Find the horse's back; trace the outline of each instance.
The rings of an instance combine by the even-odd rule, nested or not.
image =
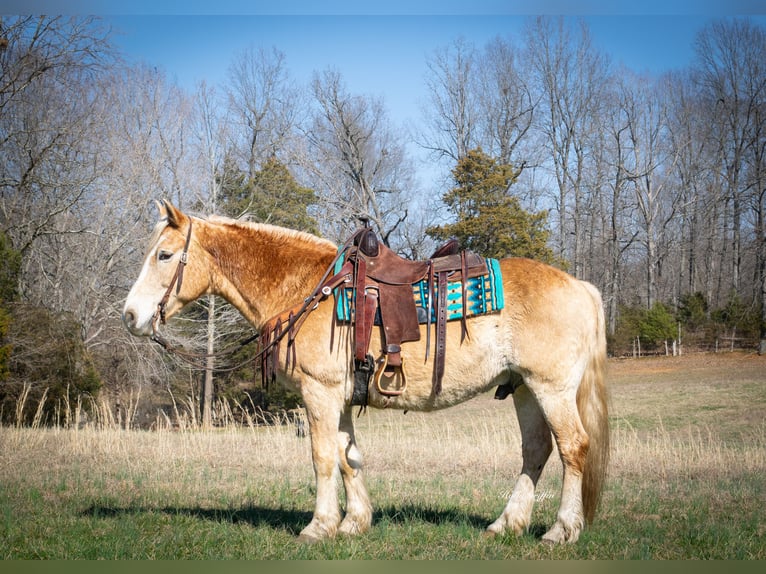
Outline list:
[[[524,371],[538,371],[546,365],[573,363],[590,354],[591,347],[598,344],[600,317],[603,313],[600,293],[596,287],[547,264],[524,258],[508,258],[500,261],[503,278],[505,307],[503,313],[512,351],[514,365]]]

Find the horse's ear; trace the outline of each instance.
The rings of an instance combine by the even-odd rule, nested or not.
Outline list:
[[[163,221],[167,220],[167,212],[165,200],[155,200],[155,204],[159,213],[159,221]]]
[[[157,202],[157,204],[160,214],[160,220],[167,220],[169,226],[175,228],[180,228],[186,216],[168,201],[163,199]]]

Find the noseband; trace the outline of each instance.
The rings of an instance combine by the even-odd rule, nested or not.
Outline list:
[[[175,285],[176,296],[180,293],[183,280],[184,270],[188,260],[188,253],[192,231],[192,221],[190,217],[189,225],[184,248],[173,276],[168,287],[158,305],[157,311],[155,313],[152,320],[152,326],[155,336],[157,335],[157,324],[158,320],[163,326],[166,322],[166,306],[169,300],[172,291]]]

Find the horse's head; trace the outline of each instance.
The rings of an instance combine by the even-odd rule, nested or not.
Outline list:
[[[160,219],[156,227],[139,276],[129,293],[123,311],[123,322],[132,334],[139,336],[148,336],[156,332],[158,324],[181,310],[186,304],[195,300],[207,290],[207,285],[203,283],[205,254],[194,241],[192,220],[167,201],[158,202]]]

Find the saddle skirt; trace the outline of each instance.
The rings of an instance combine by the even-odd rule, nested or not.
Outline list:
[[[462,298],[462,283],[459,278],[455,280],[448,280],[447,287],[447,320],[451,321],[463,318],[492,313],[501,310],[504,306],[502,275],[498,259],[484,258],[487,268],[487,274],[476,277],[469,278],[466,283],[468,307],[467,311],[463,309]],[[354,296],[354,287],[340,287],[335,290],[336,308],[336,316],[339,322],[348,323],[353,320]],[[411,285],[413,300],[417,310],[418,324],[427,324],[427,315],[429,292],[428,279],[423,279]],[[436,324],[436,308],[432,304],[431,311],[431,322]],[[434,288],[434,297],[438,302],[438,283]],[[380,325],[380,315],[376,314],[375,324]],[[340,268],[341,264],[336,264],[336,273]]]

